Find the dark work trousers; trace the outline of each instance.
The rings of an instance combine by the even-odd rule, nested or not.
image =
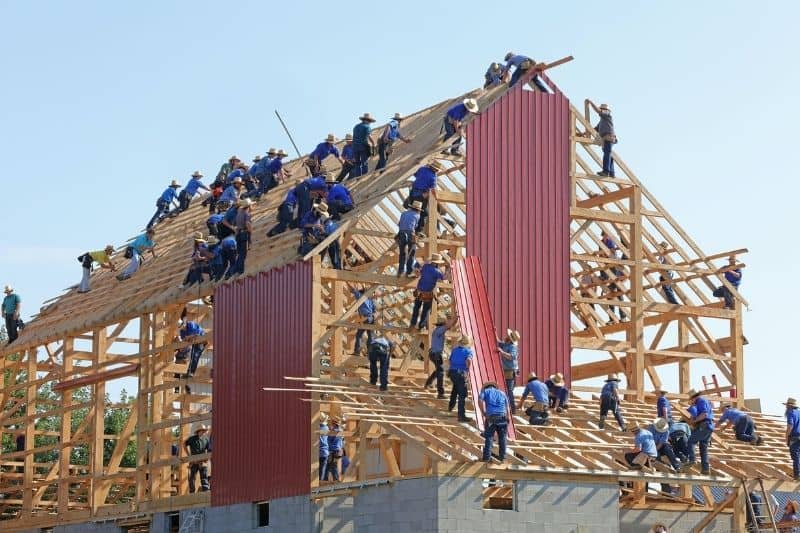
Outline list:
[[[707,423],[701,422],[700,426],[693,430],[688,442],[689,446],[689,461],[694,462],[696,457],[694,452],[695,448],[695,443],[699,445],[701,465],[702,470],[707,470],[710,468],[708,452],[708,448],[713,432]]]
[[[547,423],[549,416],[549,414],[544,405],[539,403],[540,402],[535,402],[533,407],[530,407],[525,410],[525,412],[529,417],[529,423],[532,425],[543,425]],[[544,407],[544,410],[538,410],[534,407],[539,406]]]
[[[338,450],[330,450],[330,454],[327,460],[326,475],[325,479],[329,481],[331,477],[333,481],[340,481],[338,466],[339,462],[339,458],[336,457],[336,453],[338,453]]]
[[[516,414],[516,404],[514,394],[514,390],[516,379],[516,370],[513,377],[509,378],[504,378],[506,387],[506,392],[512,414]],[[504,371],[505,374],[505,368]]]
[[[549,403],[551,408],[556,408],[556,401],[559,400],[559,407],[563,407],[567,406],[568,402],[569,390],[565,387],[557,387],[554,392],[549,392]]]
[[[403,206],[408,209],[414,201],[420,201],[422,205],[422,209],[420,212],[420,217],[415,230],[416,233],[420,233],[424,231],[426,226],[429,213],[428,208],[428,194],[418,189],[411,189],[410,193],[404,202]]]
[[[298,226],[301,218],[311,209],[312,205],[309,186],[305,183],[301,183],[295,187],[294,191],[297,198],[298,206],[295,222]]]
[[[149,229],[168,213],[169,207],[169,203],[159,199],[156,203],[157,208],[155,213],[149,222],[148,221],[147,228]]]
[[[467,393],[467,386],[466,381],[467,375],[467,371],[461,371],[450,369],[447,375],[452,383],[452,388],[449,402],[448,409],[452,410],[457,402],[458,406],[458,418],[466,418],[465,409],[465,405]]]
[[[621,413],[617,399],[609,395],[601,395],[600,412],[600,422],[601,430],[604,423],[605,419],[609,411],[612,412],[619,425],[620,429],[625,430],[625,422]]]
[[[218,237],[221,240],[229,236],[234,234],[234,230],[220,222],[217,227]]]
[[[194,493],[196,489],[195,482],[196,477],[199,471],[201,487],[200,491],[207,491],[210,489],[208,477],[208,468],[206,463],[190,463],[189,484],[189,492]]]
[[[333,268],[338,270],[342,270],[341,246],[337,238],[327,247],[327,251]]]
[[[737,440],[745,442],[755,442],[757,438],[754,421],[749,415],[743,415],[734,426],[735,433]]]
[[[6,330],[8,335],[8,343],[15,341],[18,337],[18,325],[17,320],[14,315],[14,313],[6,313],[4,314]]]
[[[675,305],[679,304],[673,289],[671,283],[665,283],[662,285],[663,293],[667,302]],[[660,281],[663,282],[668,281],[664,276],[660,276]]]
[[[179,202],[179,211],[185,211],[189,207],[192,197],[183,189],[179,194],[178,200]]]
[[[344,180],[351,179],[353,171],[355,167],[352,163],[345,161],[343,164],[340,172],[336,179],[337,182],[341,182]]]
[[[213,236],[218,237],[218,224],[207,222],[207,227],[209,234],[209,235]]]
[[[456,128],[449,118],[450,117],[445,116],[443,123],[443,128],[445,132],[443,139],[444,142],[456,134]],[[462,141],[462,138],[459,134],[452,143],[449,149],[452,154],[457,154],[459,150],[460,145]]]
[[[677,457],[682,461],[688,460],[689,451],[688,438],[683,431],[675,431],[670,434],[669,440],[673,450]]]
[[[368,171],[368,161],[371,154],[371,148],[369,144],[357,144],[353,143],[353,150],[355,162],[351,175],[352,178],[358,177],[367,173]]]
[[[378,150],[379,160],[375,168],[377,170],[383,169],[386,165],[390,156],[392,150],[393,140],[386,143],[382,141],[379,141],[377,146]]]
[[[509,86],[512,87],[531,69],[525,69],[515,68],[515,71],[512,75]],[[534,86],[543,92],[550,93],[547,87],[537,75],[534,75],[530,81]]]
[[[224,249],[220,251],[222,259],[222,265],[220,269],[219,279],[226,275],[232,269],[237,257],[238,253],[237,249]]]
[[[724,298],[725,308],[730,309],[734,309],[735,304],[733,295],[729,289],[725,286],[720,286],[713,291],[713,297]]]
[[[187,376],[193,376],[196,371],[201,357],[206,347],[206,343],[197,343],[192,345],[191,350],[191,354],[189,363],[187,371]]]
[[[284,232],[293,223],[294,217],[294,210],[295,204],[284,202],[279,206],[277,220],[278,218],[278,223],[268,231],[267,235],[271,237]]]
[[[604,141],[602,149],[603,155],[603,172],[607,173],[611,177],[615,176],[614,162],[612,153],[613,143],[609,141]]]
[[[330,215],[333,220],[341,220],[341,215],[348,212],[353,210],[355,206],[346,204],[340,200],[335,200],[328,203],[328,207]]]
[[[241,274],[244,272],[247,253],[250,240],[250,232],[246,231],[239,231],[236,236],[237,248],[237,256],[231,267],[226,274],[226,280],[233,276]]]
[[[321,481],[325,479],[327,470],[328,456],[319,456],[319,480]]]
[[[398,244],[399,252],[399,256],[398,275],[402,275],[404,272],[408,274],[413,273],[413,266],[415,261],[416,249],[416,240],[413,232],[405,230],[399,232],[396,236],[396,240]]]
[[[419,329],[421,330],[427,327],[427,323],[432,305],[432,300],[424,301],[419,298],[421,297],[416,297],[413,306],[410,327],[415,327],[419,316]],[[421,310],[421,316],[420,313],[420,308]]]
[[[636,468],[640,468],[640,466],[633,461],[643,452],[626,452],[624,455],[625,459],[629,466]],[[654,459],[656,458],[651,456],[650,459]]]
[[[658,458],[666,457],[668,460],[670,465],[676,470],[680,467],[680,465],[673,449],[669,442],[665,442],[662,446],[658,451]]]
[[[800,436],[791,436],[789,442],[789,446],[790,456],[792,460],[793,470],[793,474],[796,479],[800,474]]]
[[[188,272],[183,282],[183,286],[188,286],[192,285],[196,283],[200,284],[204,281],[203,274],[210,271],[208,267],[205,263],[193,263]]]
[[[444,380],[443,357],[442,351],[435,351],[431,350],[429,353],[429,359],[434,365],[434,369],[426,381],[425,386],[426,388],[432,384],[435,378],[437,391],[439,396],[443,396],[445,392],[444,389]]]
[[[359,354],[361,347],[362,339],[365,332],[367,336],[367,348],[371,345],[373,338],[373,333],[371,329],[360,329],[356,331],[354,353]],[[374,315],[370,315],[364,318],[364,323],[372,325],[375,319]]]
[[[487,415],[484,433],[485,440],[483,452],[483,460],[488,462],[491,458],[491,452],[493,445],[493,437],[497,432],[499,449],[498,457],[501,462],[504,460],[506,451],[506,443],[508,420],[505,415]]]
[[[383,350],[375,349],[370,346],[369,352],[370,374],[370,382],[374,385],[380,381],[380,390],[387,390],[388,383],[389,361],[389,353]]]

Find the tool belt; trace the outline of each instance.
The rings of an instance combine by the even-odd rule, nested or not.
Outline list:
[[[540,412],[545,412],[549,409],[549,405],[548,403],[535,401],[532,406],[532,410]]]
[[[504,379],[509,380],[513,379],[516,377],[516,373],[517,371],[513,369],[503,369],[503,371]]]
[[[498,425],[507,424],[508,421],[505,415],[489,415],[485,418],[488,424]]]
[[[527,60],[522,61],[519,66],[520,70],[524,71],[528,70],[534,66],[534,62],[529,59],[525,59]]]
[[[424,291],[414,290],[414,296],[422,302],[432,302],[434,294],[433,291]]]
[[[416,236],[413,231],[404,230],[398,232],[395,236],[395,240],[398,245],[409,244],[416,244]]]

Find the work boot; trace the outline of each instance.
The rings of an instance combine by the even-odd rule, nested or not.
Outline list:
[[[600,429],[604,429],[605,421],[606,416],[601,416],[599,420],[598,427]]]
[[[754,444],[757,446],[760,446],[763,442],[763,437],[762,437],[759,435],[756,440]]]
[[[459,422],[471,422],[474,420],[470,417],[464,416],[462,418],[461,415],[458,419]]]
[[[708,467],[703,467],[705,468],[701,468],[701,474],[706,475],[710,475],[710,468]]]
[[[437,399],[445,399],[446,397],[445,393],[442,392],[442,393],[437,394]]]

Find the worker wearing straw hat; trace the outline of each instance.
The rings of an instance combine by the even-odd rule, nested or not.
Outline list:
[[[376,170],[380,170],[384,169],[392,152],[394,142],[399,139],[405,143],[411,142],[409,138],[404,137],[400,131],[400,124],[403,119],[400,113],[395,113],[385,127],[379,139],[377,144],[379,160],[376,166]]]
[[[738,290],[742,280],[742,269],[737,267],[737,263],[736,256],[729,256],[729,264],[719,271],[723,273],[724,277],[734,289]],[[724,301],[724,305],[726,309],[734,309],[735,305],[735,299],[733,294],[726,285],[721,285],[712,292],[713,296],[720,298]]]
[[[654,392],[657,396],[656,408],[657,412],[657,417],[664,418],[671,426],[672,422],[672,415],[671,404],[667,396],[667,391],[662,387],[657,387]]]
[[[520,333],[516,330],[508,328],[503,340],[497,339],[498,352],[503,371],[506,391],[512,415],[516,413],[516,408],[514,394],[515,381],[519,370],[518,363],[518,348],[520,337]]]
[[[566,385],[565,378],[561,372],[557,372],[551,376],[544,382],[548,389],[549,401],[550,408],[555,410],[560,413],[563,409],[568,409],[569,390]]]
[[[793,470],[793,474],[795,481],[800,481],[800,413],[796,399],[790,397],[784,404],[786,407],[785,416],[787,423],[786,431],[785,435],[787,444],[789,448],[792,461]]]
[[[620,407],[621,400],[618,393],[618,387],[620,380],[617,374],[612,373],[608,375],[604,385],[601,390],[600,402],[600,417],[598,427],[604,429],[605,420],[609,411],[613,413],[619,425],[621,431],[626,431],[625,422],[622,415]]]
[[[181,191],[178,198],[180,211],[185,211],[189,206],[192,199],[200,189],[211,192],[211,189],[204,185],[201,180],[203,178],[203,174],[199,170],[195,170],[192,174],[190,179]]]
[[[415,228],[415,232],[419,233],[423,232],[426,226],[428,215],[428,209],[429,199],[432,194],[436,198],[437,180],[437,174],[441,172],[444,168],[441,162],[432,160],[427,163],[419,167],[414,174],[414,181],[410,188],[409,194],[404,201],[403,206],[408,209],[414,201],[419,201],[421,204],[420,217]]]
[[[353,135],[349,133],[344,137],[345,144],[342,148],[341,154],[342,166],[341,170],[336,179],[337,182],[341,182],[352,177],[352,172],[355,165],[355,161],[353,145]]]
[[[485,73],[485,82],[483,88],[487,89],[498,86],[503,82],[504,73],[501,65],[496,62],[492,62],[487,69]]]
[[[327,436],[329,453],[325,479],[336,481],[340,481],[339,470],[339,461],[344,455],[344,440],[341,425],[345,420],[337,417],[330,417],[331,426],[330,431],[334,433]]]
[[[704,474],[710,474],[710,467],[708,451],[709,444],[715,427],[713,409],[710,402],[702,396],[702,391],[696,391],[692,389],[687,393],[691,402],[695,408],[696,412],[691,421],[694,426],[689,442],[689,464],[695,464],[695,444],[699,445],[701,460],[701,472]]]
[[[653,435],[658,453],[658,458],[666,457],[671,467],[676,471],[680,470],[681,465],[677,458],[669,441],[669,425],[666,419],[659,417],[654,420],[648,429]]]
[[[596,132],[602,140],[602,151],[603,155],[602,160],[602,170],[596,174],[601,176],[614,177],[615,175],[614,161],[612,153],[612,147],[617,143],[611,110],[607,104],[601,104],[599,111],[599,121],[595,127]]]
[[[447,331],[453,327],[459,319],[455,316],[444,315],[439,318],[432,333],[429,351],[429,359],[434,364],[434,369],[426,380],[425,388],[430,387],[435,378],[438,397],[438,399],[445,399],[443,359]]]
[[[2,303],[2,312],[6,327],[6,331],[8,336],[8,344],[14,342],[18,337],[18,326],[20,322],[21,299],[19,295],[14,292],[14,288],[7,284],[4,288],[4,297]]]
[[[371,136],[371,125],[375,120],[370,113],[364,113],[359,118],[359,123],[353,129],[353,152],[355,161],[355,165],[351,174],[353,178],[360,176],[368,172],[368,160],[375,148],[375,143]]]
[[[384,391],[388,390],[388,376],[390,364],[390,357],[395,345],[384,336],[379,334],[368,344],[368,355],[370,366],[370,383],[373,385],[379,385],[379,390]]]
[[[442,140],[445,141],[454,136],[456,136],[449,149],[450,155],[461,155],[460,147],[463,134],[463,124],[466,118],[471,114],[478,114],[479,110],[478,102],[473,98],[466,98],[448,109],[443,120],[443,124],[444,136]],[[442,153],[448,153],[448,149]]]
[[[506,394],[499,390],[496,383],[488,380],[483,386],[478,398],[479,407],[485,421],[485,428],[483,434],[485,440],[482,460],[489,463],[492,457],[493,437],[497,432],[499,449],[497,457],[500,462],[504,461],[506,450],[506,440],[509,417],[509,403]]]
[[[177,189],[181,187],[180,183],[173,179],[170,184],[159,197],[156,202],[157,209],[155,213],[148,223],[147,226],[148,229],[167,216],[171,205],[175,203],[177,207],[178,198],[176,193]]]
[[[155,246],[154,237],[155,239],[155,232],[154,228],[148,228],[146,232],[136,237],[126,248],[124,256],[130,259],[128,266],[117,276],[118,280],[123,281],[130,278],[136,272],[144,261],[143,257],[145,252],[149,251],[154,259],[156,255],[154,250]]]
[[[291,172],[284,167],[283,160],[289,154],[283,149],[278,149],[274,156],[274,157],[266,167],[266,175],[264,179],[266,184],[262,186],[262,194],[263,194],[276,187],[285,180],[291,177]]]
[[[344,162],[336,145],[336,138],[333,133],[329,133],[325,139],[316,146],[314,150],[310,153],[308,158],[305,163],[312,175],[317,175],[321,171],[323,161],[330,156],[334,156],[340,163]]]
[[[235,263],[226,275],[226,279],[236,275],[243,274],[245,269],[245,263],[249,246],[251,240],[252,226],[251,210],[252,202],[249,198],[239,199],[237,206],[237,214],[235,223],[236,229],[237,255]]]
[[[797,528],[791,526],[796,526],[798,521],[800,521],[800,503],[795,500],[788,500],[783,511],[784,511],[779,522],[774,525],[778,527],[780,532],[787,532],[796,533]],[[789,527],[782,527],[787,526]]]
[[[81,262],[83,275],[78,289],[78,293],[85,293],[91,290],[90,283],[90,274],[95,262],[102,268],[106,268],[115,272],[116,268],[110,258],[114,251],[114,246],[109,244],[102,250],[87,252],[76,259]]]
[[[429,314],[431,310],[436,286],[439,280],[444,280],[447,276],[448,266],[441,254],[433,253],[429,261],[422,267],[419,280],[414,295],[415,297],[410,324],[409,328],[415,328],[419,317],[419,329],[422,330],[426,328]]]
[[[208,431],[208,427],[203,424],[199,424],[196,428],[193,436],[189,437],[184,443],[185,452],[190,456],[204,454],[210,452],[209,443],[209,439],[206,435]],[[204,492],[210,490],[208,475],[207,459],[190,462],[189,485],[189,493],[195,493],[195,478],[199,472],[201,485],[200,490]]]
[[[282,233],[288,228],[293,225],[296,218],[294,214],[298,201],[296,190],[303,183],[298,180],[293,188],[289,188],[282,203],[278,206],[277,219],[278,223],[266,233],[269,238]]]
[[[679,303],[675,295],[671,282],[674,275],[672,271],[668,269],[664,269],[659,275],[659,280],[663,294],[668,303],[678,305]],[[669,245],[665,240],[658,245],[657,256],[656,256],[659,263],[666,266],[668,263],[667,257]]]
[[[756,445],[761,445],[764,439],[757,434],[755,423],[751,416],[744,412],[734,408],[730,402],[725,402],[720,405],[720,409],[722,410],[722,414],[718,422],[719,426],[718,431],[722,432],[730,426],[733,426],[736,439],[743,442],[747,442]]]
[[[397,277],[401,277],[405,273],[408,278],[413,276],[416,253],[416,229],[419,223],[423,206],[420,200],[415,200],[408,205],[406,211],[401,214],[398,223],[398,232],[395,236],[395,240],[398,244],[399,258]]]
[[[458,403],[458,420],[461,422],[470,422],[473,420],[465,415],[465,405],[467,393],[467,379],[473,355],[472,347],[473,343],[472,338],[463,334],[450,354],[448,376],[452,384],[452,388],[448,408],[450,412]]]

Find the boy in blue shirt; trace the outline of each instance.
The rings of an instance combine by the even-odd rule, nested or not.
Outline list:
[[[117,279],[121,281],[128,279],[137,271],[143,261],[143,255],[146,251],[150,252],[154,259],[156,256],[154,250],[155,244],[153,240],[155,232],[153,228],[148,228],[145,233],[140,235],[129,244],[126,250],[126,257],[130,257],[130,262],[124,271],[117,275]]]
[[[740,284],[741,284],[742,274],[741,268],[736,268],[737,262],[735,256],[729,256],[729,265],[720,270],[725,273],[724,274],[725,279],[738,291]],[[721,285],[713,291],[713,296],[723,299],[726,309],[734,309],[735,301],[733,294],[725,285]]]
[[[477,100],[470,98],[466,98],[461,102],[450,107],[446,113],[443,122],[444,135],[443,142],[455,135],[457,136],[449,148],[449,153],[453,155],[461,155],[460,148],[463,132],[463,122],[470,113],[478,114],[479,108]],[[445,150],[441,153],[447,154],[448,150]]]
[[[505,384],[512,415],[516,413],[516,408],[514,394],[514,389],[516,378],[518,371],[518,346],[520,338],[519,332],[512,329],[508,329],[507,334],[502,341],[498,339],[497,343],[500,360],[504,375]]]
[[[497,388],[497,384],[490,381],[485,383],[479,396],[479,406],[485,421],[485,427],[483,435],[485,439],[482,461],[490,462],[494,434],[497,433],[498,437],[499,452],[497,457],[502,464],[504,460],[506,451],[506,442],[508,422],[508,413],[509,405],[507,396]]]
[[[527,383],[523,391],[518,407],[522,411],[526,399],[529,394],[532,395],[534,401],[533,406],[524,411],[530,417],[529,422],[532,425],[544,425],[548,422],[549,395],[548,386],[540,381],[535,373],[529,373]]]
[[[508,52],[505,56],[506,65],[503,68],[503,76],[506,76],[513,66],[514,72],[511,77],[508,87],[512,87],[518,82],[521,77],[532,69],[535,69],[537,65],[534,60],[526,56],[512,52]],[[547,88],[538,76],[534,75],[531,81],[539,89],[543,92],[549,93]]]
[[[352,177],[352,173],[354,168],[355,162],[353,146],[353,135],[349,133],[345,135],[345,144],[342,149],[341,154],[342,168],[336,179],[337,182],[341,182]]]
[[[444,265],[447,270],[445,261],[440,254],[432,254],[430,261],[423,266],[420,273],[420,278],[414,293],[415,299],[412,311],[411,321],[409,328],[415,328],[419,317],[419,331],[427,328],[428,317],[431,309],[434,296],[434,292],[437,282],[446,278],[446,274],[440,270]]]
[[[785,416],[787,423],[785,435],[787,444],[789,448],[791,460],[792,460],[794,480],[800,482],[800,410],[798,410],[797,400],[790,397],[784,404],[786,407]]]
[[[671,404],[668,398],[666,397],[667,391],[662,388],[655,389],[655,391],[658,396],[656,405],[657,409],[657,417],[665,419],[671,426],[672,422]]]
[[[176,190],[182,186],[176,180],[172,180],[170,185],[164,191],[161,196],[157,199],[156,204],[157,209],[155,213],[148,223],[146,227],[148,230],[150,228],[165,217],[166,217],[173,202],[177,202],[177,195]]]
[[[328,204],[331,216],[335,220],[341,220],[341,214],[354,210],[354,203],[350,192],[347,187],[334,181],[328,182],[330,187],[327,192],[326,203]]]
[[[292,226],[295,220],[294,211],[297,204],[297,198],[295,190],[300,183],[301,182],[297,182],[294,188],[289,189],[285,197],[283,202],[279,205],[277,217],[278,223],[268,231],[267,236],[270,237],[283,233],[288,228]]]
[[[426,380],[425,388],[430,387],[435,378],[437,389],[437,399],[445,399],[444,382],[443,356],[446,340],[446,332],[454,326],[458,320],[457,317],[440,317],[437,321],[436,326],[432,333],[429,351],[429,359],[434,365],[434,369]]]
[[[666,419],[659,417],[654,420],[648,430],[652,433],[656,447],[659,459],[665,456],[674,470],[679,471],[681,466],[669,441],[670,431],[669,425]],[[669,492],[668,486],[666,491]]]
[[[618,387],[620,380],[616,374],[609,374],[601,391],[600,418],[598,428],[603,430],[606,417],[609,411],[613,413],[619,425],[621,431],[626,431],[625,423],[619,405],[621,401],[618,394]]]
[[[328,157],[332,155],[343,164],[343,160],[338,149],[335,145],[336,139],[334,133],[329,133],[324,141],[318,144],[310,154],[305,163],[312,175],[318,174],[322,169],[322,162]]]
[[[689,448],[688,441],[691,435],[691,430],[685,418],[680,420],[682,421],[674,422],[669,429],[669,437],[670,443],[677,458],[683,463],[688,462]]]
[[[467,393],[467,386],[466,382],[471,364],[473,354],[471,337],[464,335],[459,339],[456,347],[450,353],[448,376],[452,383],[452,388],[448,406],[448,411],[452,411],[458,402],[458,418],[459,422],[470,422],[473,420],[465,415],[465,404]]]
[[[198,364],[207,343],[201,339],[206,335],[204,329],[197,323],[193,321],[187,321],[184,326],[179,332],[178,336],[180,341],[185,341],[193,342],[191,351],[190,361],[187,371],[187,377],[193,376],[197,369]],[[198,340],[199,338],[199,342],[194,342]]]
[[[409,196],[404,200],[403,206],[407,209],[415,202],[421,203],[420,216],[414,229],[416,233],[424,232],[429,214],[428,209],[429,198],[432,194],[436,198],[437,180],[437,174],[442,171],[444,167],[440,162],[434,160],[418,168],[414,175],[414,181],[410,188]]]
[[[696,409],[696,413],[693,417],[691,422],[695,425],[689,440],[689,464],[695,464],[695,444],[699,445],[701,460],[701,472],[705,475],[710,473],[710,468],[708,452],[708,448],[713,432],[715,428],[713,410],[710,402],[702,396],[702,392],[694,391],[693,389],[688,392],[690,399]]]
[[[569,389],[566,386],[564,377],[561,372],[556,372],[545,381],[549,394],[549,407],[559,413],[568,408]]]
[[[721,404],[722,414],[718,422],[720,425],[718,430],[722,431],[733,425],[735,434],[737,440],[750,443],[755,445],[759,445],[763,442],[763,438],[757,435],[755,424],[751,416],[737,409],[733,408],[730,403]]]

